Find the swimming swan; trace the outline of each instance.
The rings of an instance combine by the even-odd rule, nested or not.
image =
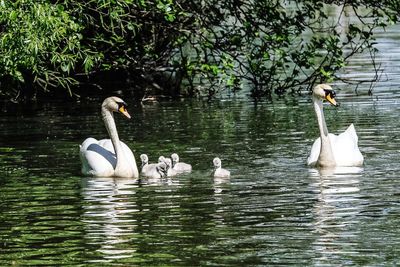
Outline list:
[[[148,161],[148,156],[145,154],[141,154],[140,156],[141,162],[142,160],[141,173],[142,175],[151,178],[163,178],[167,176],[167,166],[165,162],[162,162],[154,164],[149,164]]]
[[[173,169],[172,168],[172,160],[169,158],[165,158],[164,156],[160,156],[158,159],[158,161],[159,163],[164,162],[167,166],[167,175],[168,177],[175,176],[179,173]]]
[[[214,169],[214,177],[223,178],[229,178],[230,176],[230,172],[227,170],[222,168],[222,164],[220,158],[217,157],[213,159]]]
[[[339,106],[335,99],[335,93],[329,85],[325,84],[320,84],[314,87],[312,98],[314,107],[318,122],[320,133],[320,137],[316,139],[312,147],[310,155],[307,161],[307,165],[318,167],[337,167],[361,166],[363,163],[363,157],[358,147],[358,138],[353,123],[348,127],[346,131],[338,135],[328,133],[323,111],[323,101],[324,99],[335,106]]]
[[[134,155],[126,144],[119,140],[118,134],[114,119],[113,112],[117,112],[122,114],[128,118],[131,118],[126,109],[127,104],[121,99],[117,97],[108,97],[103,102],[101,108],[101,114],[107,130],[111,139],[105,139],[99,140],[89,137],[80,146],[80,156],[82,164],[82,173],[85,175],[100,177],[113,177],[134,178],[138,178],[139,174]]]
[[[189,164],[183,162],[179,162],[179,158],[178,154],[174,153],[171,155],[172,165],[172,169],[176,171],[178,173],[182,173],[189,172],[189,174],[192,170],[192,166]]]

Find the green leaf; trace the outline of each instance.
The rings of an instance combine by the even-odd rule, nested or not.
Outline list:
[[[17,19],[18,15],[16,11],[14,10],[10,12],[9,18],[10,20],[14,20]]]
[[[89,56],[88,55],[85,59],[83,65],[84,63],[84,69],[85,73],[87,73],[92,69],[93,65],[93,61],[91,57]]]
[[[68,73],[70,69],[69,66],[69,64],[63,62],[61,65],[61,67],[62,71]]]

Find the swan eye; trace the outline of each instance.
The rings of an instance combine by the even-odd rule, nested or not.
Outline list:
[[[122,113],[127,111],[126,108],[127,104],[124,102],[117,102],[118,106],[118,110]]]
[[[325,92],[325,96],[326,96],[330,95],[331,98],[335,98],[336,96],[336,92],[332,90],[328,90],[326,89],[324,90]]]

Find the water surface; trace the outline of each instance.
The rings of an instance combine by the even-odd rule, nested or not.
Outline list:
[[[101,99],[73,104],[50,102],[27,111],[9,107],[0,117],[0,265],[16,265],[171,266],[267,266],[272,264],[306,266],[340,266],[359,265],[377,266],[398,265],[400,261],[400,190],[398,185],[399,117],[399,52],[390,48],[397,46],[390,34],[382,36],[380,60],[387,71],[388,79],[377,84],[372,96],[365,95],[366,87],[357,96],[351,88],[342,87],[337,96],[342,105],[338,108],[325,106],[327,124],[331,133],[342,132],[353,122],[359,135],[359,146],[365,158],[364,168],[342,168],[330,173],[308,168],[305,163],[313,141],[318,135],[317,125],[309,97],[278,99],[272,103],[262,102],[255,103],[245,98],[227,98],[209,103],[200,101],[162,102],[158,105],[142,106],[133,99],[125,99],[134,118],[129,121],[119,116],[115,116],[121,139],[131,147],[137,159],[141,153],[148,153],[151,162],[161,156],[177,152],[183,161],[191,163],[194,170],[191,174],[160,180],[134,179],[88,178],[80,176],[78,145],[87,137],[106,138],[106,131],[99,115]],[[224,167],[232,172],[231,180],[211,178],[212,159],[216,156],[221,157]],[[354,68],[365,63],[354,61]]]

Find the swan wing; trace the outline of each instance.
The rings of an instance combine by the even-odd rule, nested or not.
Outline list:
[[[82,173],[85,175],[104,177],[112,176],[116,165],[116,158],[112,144],[110,139],[104,139],[99,141],[93,138],[87,138],[80,147],[80,156],[82,164]]]
[[[310,166],[315,166],[316,163],[318,159],[320,153],[321,145],[321,140],[319,136],[314,142],[312,146],[310,154],[307,160],[307,165]]]
[[[307,160],[307,165],[310,166],[315,166],[319,157],[319,156],[321,149],[321,139],[319,136],[314,142],[312,146],[310,154]],[[337,137],[336,135],[329,133],[328,136],[331,142],[331,143],[335,141]]]
[[[153,177],[154,175],[154,173],[158,173],[156,167],[157,169],[157,164],[148,164],[146,165],[142,168],[141,173],[144,176],[149,177]]]
[[[346,129],[347,130],[338,136],[341,136],[346,135],[353,140],[355,145],[357,145],[358,141],[358,137],[355,129],[354,124],[352,124]]]
[[[191,172],[192,170],[192,166],[189,164],[182,162],[177,162],[173,168],[177,173]]]
[[[227,170],[222,168],[217,168],[219,169],[216,169],[214,173],[214,177],[221,178],[229,178],[230,176],[230,171]]]
[[[97,144],[101,147],[107,151],[102,151],[102,153],[100,153],[103,157],[103,161],[100,161],[100,163],[96,164],[97,169],[101,169],[106,168],[107,170],[111,167],[105,161],[104,163],[104,159],[109,163],[110,163],[112,167],[112,169],[113,173],[116,167],[116,157],[114,147],[112,143],[111,139],[103,139],[97,142]],[[126,164],[128,169],[130,169],[133,174],[133,177],[139,177],[139,174],[134,155],[132,151],[124,142],[120,141],[123,153],[124,161]],[[94,159],[97,160],[97,158]],[[96,157],[98,156],[97,154]]]
[[[120,141],[120,142],[122,146],[123,152],[126,159],[127,164],[128,164],[130,169],[132,170],[133,176],[134,177],[138,178],[139,177],[139,173],[134,155],[132,151],[124,142]]]
[[[338,166],[361,166],[363,163],[363,157],[358,147],[358,137],[353,124],[351,124],[346,130],[335,138],[336,139],[331,140],[332,147],[336,162]]]

